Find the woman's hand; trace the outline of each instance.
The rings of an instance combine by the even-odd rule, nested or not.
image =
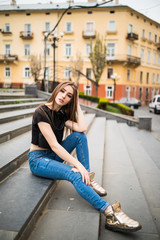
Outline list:
[[[86,185],[90,185],[90,180],[89,173],[82,164],[80,164],[76,167],[72,168],[72,171],[75,172],[80,172],[81,176],[82,174],[82,179],[83,183],[86,182]]]

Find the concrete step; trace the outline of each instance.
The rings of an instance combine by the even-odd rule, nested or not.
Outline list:
[[[39,102],[34,102],[24,103],[14,104],[0,105],[0,113],[5,112],[17,110],[29,108],[34,108],[39,106],[39,105],[44,103],[44,101],[37,101]]]
[[[15,110],[15,111],[0,113],[0,124],[6,123],[20,119],[28,117],[33,115],[34,112],[36,108],[28,108],[30,109]]]
[[[23,93],[16,94],[12,93],[7,93],[9,94],[5,93],[1,93],[0,91],[0,97],[1,101],[3,99],[15,99],[30,98],[35,98],[35,96],[33,95],[27,95]]]
[[[7,177],[17,169],[19,168],[21,164],[25,162],[27,158],[29,147],[30,149],[31,135],[31,131],[28,132],[21,135],[1,144],[0,145],[0,152],[1,150],[0,159],[0,181],[4,180]]]
[[[34,102],[45,101],[45,99],[41,98],[21,98],[19,99],[1,99],[0,101],[0,105],[5,105],[6,106],[8,104],[16,104],[30,102]]]
[[[7,178],[1,182],[0,187],[0,216],[1,214],[0,223],[0,239],[6,240],[21,239],[26,239],[28,240],[28,236],[33,228],[42,211],[54,190],[58,182],[36,177],[32,175],[29,169],[28,163],[26,162],[18,168],[19,169],[12,174]],[[28,153],[27,149],[29,148],[30,144],[30,132],[29,132],[0,145],[2,156],[0,157],[1,171],[3,167],[2,175],[3,173],[8,171],[3,168],[4,165],[9,165],[12,170],[16,164],[17,166],[19,163],[13,161],[13,159],[16,161],[17,156],[24,152]],[[89,129],[89,127],[92,123],[95,117],[95,114],[86,114],[87,125]],[[27,159],[27,154],[24,158]]]
[[[121,130],[121,124],[118,124],[116,121],[108,120],[106,126],[106,142],[105,151],[104,174],[104,185],[108,192],[107,200],[112,204],[119,200],[122,206],[122,210],[128,214],[132,218],[138,221],[142,224],[143,229],[129,236],[131,238],[150,240],[159,240],[159,235],[155,223],[152,216],[150,206],[144,192],[144,187],[140,178],[139,174],[144,175],[146,163],[142,159],[147,159],[149,155],[145,154],[144,158],[140,153],[143,148],[140,143],[137,142],[137,138],[136,133],[133,138],[131,131],[132,127],[128,127],[126,124],[122,124],[126,127]],[[100,240],[109,239],[115,239],[120,240],[124,239],[124,235],[118,235],[113,232],[104,229],[105,216],[102,216],[101,233]],[[137,167],[135,166],[132,153],[134,153],[137,164]],[[139,170],[136,170],[138,166]],[[124,139],[124,134],[126,136]],[[157,189],[157,183],[156,186]]]
[[[32,118],[33,117],[27,117],[27,118],[16,120],[8,123],[4,123],[0,125],[0,143],[3,143],[13,138],[18,136],[19,135],[31,130]]]
[[[91,205],[80,197],[72,185],[72,184],[66,181],[60,181],[56,191],[52,197],[47,207],[44,212],[43,216],[38,223],[29,240],[39,240],[43,239],[47,240],[52,239],[59,240],[63,239],[68,240],[72,239],[91,240],[97,240],[99,235],[99,225],[100,213],[94,209]],[[105,122],[105,118],[95,118],[95,119],[87,135],[90,152],[90,156],[91,170],[95,171],[97,180],[100,184],[102,181],[103,155],[104,150]]]
[[[137,131],[130,131],[129,126],[120,124],[120,130],[125,142],[129,153],[138,178],[149,207],[151,217],[152,217],[155,224],[157,228],[157,231],[160,237],[160,170],[159,165],[160,157],[159,158],[159,162],[157,158],[159,154],[159,157],[160,155],[160,144],[152,138],[154,136],[149,136],[149,132],[145,134],[143,131],[144,137],[140,136],[141,132]]]

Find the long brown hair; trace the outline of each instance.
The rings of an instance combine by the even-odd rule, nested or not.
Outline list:
[[[52,109],[54,109],[55,99],[60,90],[67,86],[71,86],[73,90],[73,95],[69,103],[61,108],[61,112],[62,110],[66,115],[68,119],[73,121],[76,122],[77,122],[76,111],[77,113],[77,99],[78,91],[77,91],[78,89],[74,82],[68,81],[64,81],[66,82],[63,82],[57,85],[55,89],[53,91],[50,97],[47,102],[47,103],[51,103],[52,101]]]

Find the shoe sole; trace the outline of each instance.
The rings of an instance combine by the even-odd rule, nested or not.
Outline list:
[[[141,225],[136,228],[127,228],[129,229],[125,228],[121,228],[113,226],[114,227],[106,225],[105,224],[105,228],[112,231],[120,232],[124,232],[128,233],[131,232],[135,232],[141,229],[143,227]]]

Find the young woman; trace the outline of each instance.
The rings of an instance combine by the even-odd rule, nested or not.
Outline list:
[[[94,173],[90,172],[88,148],[87,139],[84,133],[87,130],[85,118],[79,104],[78,91],[76,85],[72,82],[63,82],[56,87],[48,101],[43,105],[37,108],[33,116],[32,127],[32,142],[29,154],[29,163],[31,171],[35,175],[41,177],[70,181],[74,186],[78,193],[98,210],[107,216],[105,226],[106,228],[114,231],[133,232],[141,229],[141,225],[138,222],[131,219],[122,211],[119,202],[111,206],[108,202],[104,201],[100,196],[106,195],[106,191],[98,184],[94,180]],[[73,132],[63,140],[64,127],[71,130]],[[77,158],[73,157],[71,153],[76,147]],[[67,164],[63,164],[65,160]]]

